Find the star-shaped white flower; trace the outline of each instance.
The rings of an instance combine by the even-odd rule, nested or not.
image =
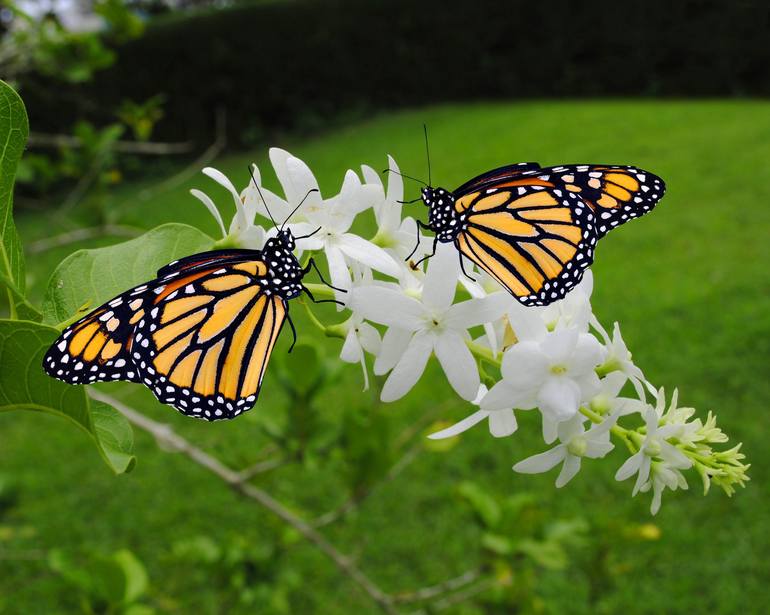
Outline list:
[[[356,216],[372,206],[376,200],[377,192],[375,187],[362,184],[359,177],[351,170],[347,171],[339,194],[324,200],[319,191],[317,180],[307,165],[301,160],[278,148],[270,148],[270,158],[277,176],[286,196],[286,202],[262,188],[258,191],[253,182],[243,192],[244,203],[253,204],[255,211],[263,215],[268,213],[262,198],[267,201],[270,212],[279,224],[287,224],[296,237],[312,234],[312,236],[297,241],[298,250],[324,250],[332,285],[346,290],[351,288],[350,264],[357,263],[394,277],[399,276],[400,268],[394,259],[381,248],[349,231]],[[343,302],[346,298],[344,293],[337,293],[337,299]],[[294,211],[300,201],[303,205]],[[292,209],[287,203],[295,204]]]
[[[540,341],[528,340],[517,342],[505,352],[501,367],[502,378],[490,391],[481,404],[482,409],[494,410],[511,406],[522,409],[539,408],[545,419],[557,423],[572,418],[578,410],[581,401],[588,399],[599,390],[599,380],[594,368],[602,362],[603,350],[596,338],[571,327],[546,333]]]
[[[581,466],[581,460],[585,457],[594,459],[603,457],[615,447],[610,441],[609,431],[615,423],[618,417],[614,415],[597,424],[593,424],[589,430],[585,430],[585,417],[576,414],[572,419],[562,422],[558,426],[558,437],[561,444],[548,451],[533,456],[519,462],[513,466],[514,471],[522,473],[537,473],[546,472],[562,462],[562,469],[556,480],[556,487],[559,488],[567,484],[577,473]]]
[[[252,249],[260,249],[264,244],[266,237],[265,229],[255,223],[255,209],[246,206],[230,180],[221,171],[207,166],[202,172],[227,190],[232,195],[235,207],[235,213],[227,230],[226,231],[220,211],[208,195],[197,189],[191,189],[191,194],[201,201],[215,219],[222,233],[222,238],[230,238],[242,247]]]
[[[407,393],[420,378],[432,353],[436,355],[451,385],[460,396],[469,401],[476,396],[480,383],[476,362],[466,344],[467,329],[498,318],[507,306],[507,300],[501,301],[498,295],[452,304],[457,284],[459,265],[454,247],[444,244],[430,261],[421,294],[419,298],[395,288],[375,285],[353,289],[350,308],[365,319],[389,326],[383,340],[382,348],[374,367],[375,373],[382,374],[392,368],[381,395],[382,401],[394,401]]]
[[[392,157],[388,155],[388,170],[387,191],[383,183],[380,174],[367,165],[362,165],[362,174],[367,185],[376,189],[377,197],[373,206],[377,225],[377,233],[373,242],[382,247],[399,262],[403,262],[411,253],[411,260],[415,262],[430,252],[433,240],[420,233],[413,218],[407,217],[402,220],[404,191],[403,180],[400,174],[400,169]]]
[[[505,437],[514,433],[518,427],[516,418],[512,408],[508,408],[500,410],[492,411],[479,410],[473,413],[464,419],[447,428],[429,435],[428,438],[436,440],[452,437],[460,434],[486,419],[488,419],[488,425],[490,433],[495,437]],[[481,384],[477,396],[472,402],[474,405],[478,406],[483,398],[487,393],[487,387]]]
[[[685,428],[682,424],[660,424],[665,408],[665,398],[662,388],[659,392],[656,406],[647,405],[643,411],[646,429],[645,438],[640,447],[639,451],[630,457],[618,470],[615,476],[616,480],[623,481],[636,474],[637,478],[632,492],[634,496],[649,480],[651,464],[654,460],[662,462],[672,469],[688,469],[693,463],[674,445],[667,441],[672,438],[677,438],[684,432]]]

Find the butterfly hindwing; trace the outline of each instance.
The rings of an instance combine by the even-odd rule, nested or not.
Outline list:
[[[497,280],[524,305],[544,305],[562,297],[581,280],[584,271],[593,261],[593,253],[597,238],[593,213],[582,200],[573,198],[564,190],[535,177],[521,178],[515,177],[491,187],[465,194],[454,202],[458,212],[465,216],[465,226],[454,241],[458,250]]]
[[[125,380],[139,382],[138,374],[131,359],[130,351],[135,327],[145,314],[147,305],[153,295],[152,284],[143,284],[112,299],[65,329],[44,356],[43,366],[47,374],[70,384],[84,384],[103,381]]]
[[[138,368],[142,382],[150,388],[161,402],[172,405],[184,414],[210,420],[232,418],[250,408],[256,401],[269,357],[287,314],[286,300],[270,291],[264,282],[268,266],[251,251],[211,260],[205,255],[198,255],[195,264],[183,263],[181,269],[166,270],[166,284],[158,286],[148,311],[137,327],[132,357]]]

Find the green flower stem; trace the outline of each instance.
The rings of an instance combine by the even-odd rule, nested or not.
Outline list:
[[[466,341],[467,346],[475,357],[499,369],[501,366],[501,361],[490,349],[472,341]]]
[[[311,283],[304,283],[304,285],[313,295],[313,296],[325,298],[334,298],[334,291],[329,287],[323,284]]]
[[[637,432],[624,428],[616,424],[610,428],[610,432],[619,438],[626,446],[633,455],[638,451],[641,445],[641,440]],[[601,423],[606,418],[584,406],[579,407],[580,413],[587,417],[594,423]]]
[[[312,310],[308,301],[303,298],[300,301],[304,306],[309,318],[314,325],[323,332],[326,333],[326,327],[316,316]]]

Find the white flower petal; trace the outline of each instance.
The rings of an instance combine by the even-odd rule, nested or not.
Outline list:
[[[445,323],[449,326],[456,329],[466,329],[478,325],[492,322],[502,317],[507,310],[512,299],[508,293],[502,292],[495,292],[483,298],[472,299],[452,305],[446,312]]]
[[[221,231],[223,237],[227,237],[227,232],[225,229],[221,215],[217,208],[209,196],[197,189],[190,189],[191,194],[203,203],[215,219]]]
[[[577,473],[580,469],[581,465],[581,458],[573,455],[566,455],[561,471],[556,480],[555,486],[558,488],[565,486]]]
[[[247,220],[245,208],[241,200],[240,195],[231,182],[221,171],[211,167],[206,167],[201,171],[206,175],[228,190],[232,195],[236,209],[236,215],[231,226],[231,232],[233,232],[244,229],[254,220]]]
[[[517,429],[517,421],[513,409],[505,409],[489,413],[489,428],[490,432],[493,436],[498,438],[502,437],[506,437],[514,433]]]
[[[438,310],[444,310],[451,305],[456,291],[459,269],[459,263],[457,251],[452,244],[439,244],[435,255],[429,261],[422,294],[422,300],[429,307]]]
[[[618,470],[615,475],[615,479],[618,481],[623,481],[639,471],[642,461],[642,457],[646,457],[643,451],[639,451],[626,460]]]
[[[381,338],[379,332],[370,324],[364,322],[358,325],[358,334],[360,343],[363,349],[376,356],[379,354],[381,346]]]
[[[519,390],[526,390],[540,387],[549,375],[549,367],[548,358],[541,352],[539,343],[528,341],[524,341],[516,344],[509,348],[503,356],[501,367],[502,376],[515,388]]]
[[[553,421],[560,422],[573,417],[578,410],[580,399],[580,388],[571,380],[564,377],[554,377],[548,379],[538,392],[538,407],[544,415],[548,416]]]
[[[375,285],[368,285],[352,289],[349,306],[351,310],[365,319],[392,327],[415,331],[423,327],[424,322],[423,317],[425,312],[423,305],[412,297],[408,297],[399,291]]]
[[[351,294],[350,291],[352,285],[352,281],[350,273],[341,250],[333,246],[327,246],[325,253],[327,258],[331,285],[338,288],[347,290],[348,292],[344,292],[335,290],[335,298],[339,301],[343,302],[347,301]]]
[[[513,470],[520,473],[527,473],[529,474],[545,472],[551,469],[564,460],[567,454],[566,446],[560,445],[545,452],[530,457],[519,462],[513,466]]]
[[[432,336],[418,331],[412,339],[403,355],[390,374],[381,392],[381,401],[386,402],[391,402],[401,398],[410,391],[423,374],[425,367],[433,349],[433,341]]]
[[[447,330],[439,335],[435,343],[435,353],[448,379],[450,384],[461,397],[469,401],[474,399],[479,388],[480,382],[477,365],[470,351],[458,332]]]
[[[351,233],[344,233],[339,240],[339,248],[347,256],[351,259],[390,276],[397,278],[400,272],[400,267],[392,257],[381,248],[366,240],[358,236]]]
[[[430,439],[438,440],[456,436],[472,427],[482,421],[490,415],[488,412],[479,410],[451,426],[438,432],[435,432],[427,436]]]
[[[512,388],[510,384],[504,380],[500,380],[492,387],[482,399],[480,403],[480,407],[485,410],[492,411],[497,411],[507,409],[514,407],[522,409],[529,409],[534,407],[535,403],[534,396],[528,392],[522,392]]]
[[[362,357],[362,349],[359,343],[359,341],[354,328],[351,328],[348,332],[343,345],[340,356],[340,360],[350,363],[356,363],[360,361]]]
[[[287,201],[292,208],[297,206],[310,191],[318,189],[318,184],[311,170],[302,160],[279,148],[271,148],[269,152],[270,159],[283,190]],[[307,197],[305,204],[309,206],[320,206],[321,198],[319,192],[314,192]]]
[[[396,364],[405,351],[413,335],[411,331],[400,329],[396,327],[390,327],[383,336],[381,347],[374,365],[373,370],[376,375],[383,375],[392,369]]]

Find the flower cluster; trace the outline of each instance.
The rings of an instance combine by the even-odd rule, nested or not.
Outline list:
[[[328,326],[315,319],[327,335],[343,337],[341,360],[361,364],[367,387],[370,355],[372,373],[385,377],[380,396],[387,403],[405,396],[421,378],[429,361],[435,356],[452,390],[475,408],[466,419],[428,437],[436,439],[453,437],[485,421],[493,437],[511,436],[517,429],[517,411],[538,410],[544,439],[551,449],[514,464],[513,470],[524,473],[544,472],[561,465],[555,486],[562,487],[577,474],[584,459],[604,458],[618,445],[628,456],[616,472],[617,481],[636,477],[632,493],[652,491],[652,514],[658,512],[663,491],[689,487],[684,472],[697,471],[706,492],[713,481],[729,495],[748,479],[740,445],[723,451],[712,447],[727,441],[710,412],[705,422],[694,417],[694,409],[678,407],[677,391],[667,400],[663,389],[656,390],[634,363],[616,322],[610,336],[592,313],[590,301],[593,279],[590,271],[567,297],[546,307],[525,307],[469,261],[461,266],[459,252],[450,244],[438,244],[435,254],[423,264],[420,260],[432,251],[433,239],[422,235],[414,219],[402,216],[403,181],[394,159],[389,158],[387,183],[369,166],[345,174],[339,193],[324,199],[307,164],[282,149],[270,149],[270,160],[283,190],[283,198],[261,186],[260,171],[254,166],[252,181],[240,194],[224,175],[210,167],[203,172],[232,193],[236,213],[227,231],[217,208],[203,192],[192,191],[214,215],[224,235],[221,244],[258,249],[276,230],[273,222],[290,228],[295,236],[312,235],[297,242],[298,252],[324,256],[332,285],[343,291],[313,285],[313,293],[334,295],[345,307],[345,320]],[[361,214],[373,215],[377,230],[369,240],[350,230]]]

